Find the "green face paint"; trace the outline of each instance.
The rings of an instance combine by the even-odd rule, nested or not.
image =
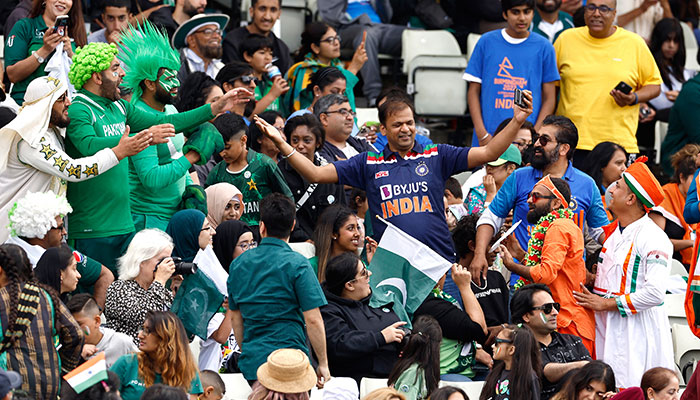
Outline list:
[[[547,324],[548,321],[546,317],[545,316],[544,312],[540,312],[540,315],[542,320],[544,324]]]
[[[167,92],[171,94],[174,98],[177,94],[176,92],[170,92],[175,88],[180,88],[180,82],[177,76],[177,71],[169,69],[165,69],[159,78],[158,81],[161,87]]]

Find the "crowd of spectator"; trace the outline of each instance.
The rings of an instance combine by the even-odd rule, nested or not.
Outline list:
[[[665,301],[666,293],[686,293],[689,328],[699,336],[693,296],[700,292],[697,276],[700,166],[699,77],[686,67],[687,48],[698,48],[700,8],[695,0],[512,0],[486,1],[318,0],[318,14],[302,30],[299,49],[290,49],[276,33],[283,0],[251,0],[247,22],[240,24],[240,15],[201,0],[148,1],[136,0],[19,0],[10,15],[0,6],[5,48],[0,97],[0,399],[222,399],[227,391],[221,373],[240,373],[252,388],[251,400],[308,400],[313,386],[329,398],[357,399],[362,378],[384,378],[389,386],[366,395],[369,400],[469,400],[468,395],[448,382],[484,382],[479,400],[680,399],[680,384],[688,385],[684,399],[698,394],[700,374],[678,375]],[[460,41],[466,33],[480,33],[463,75],[472,133],[462,140],[468,147],[433,143],[409,93],[383,81],[379,54],[399,57],[405,29],[449,28]],[[658,166],[650,162],[657,124],[669,124]],[[683,265],[690,276],[687,284],[669,276],[673,262]],[[357,120],[360,106],[376,109],[376,121]]]

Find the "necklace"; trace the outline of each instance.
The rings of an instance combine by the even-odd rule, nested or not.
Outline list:
[[[554,210],[548,214],[540,218],[537,224],[532,231],[530,239],[528,243],[528,249],[525,261],[525,266],[532,267],[541,263],[542,252],[542,248],[546,233],[556,219],[564,218],[571,219],[573,218],[573,211],[568,208],[559,208],[561,209]],[[526,280],[521,277],[515,285],[515,289],[518,289],[528,283]]]

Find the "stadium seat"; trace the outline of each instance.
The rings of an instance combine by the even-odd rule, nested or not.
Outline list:
[[[0,61],[4,61],[4,36],[2,35],[0,35]]]
[[[408,74],[407,93],[413,96],[417,115],[432,116],[462,116],[466,113],[467,105],[467,84],[462,78],[463,72],[467,65],[466,58],[461,53],[460,47],[453,35],[447,31],[437,30],[430,31],[412,30],[405,30],[402,36],[402,57],[404,61],[404,73]]]
[[[695,71],[700,71],[700,65],[697,61],[698,45],[694,34],[692,29],[685,23],[681,23],[685,45],[686,53],[686,59],[685,68]]]
[[[457,179],[461,187],[463,185],[472,174],[474,172],[470,171],[466,171],[452,176]],[[463,193],[464,196],[468,195],[466,194],[468,193]]]
[[[378,112],[378,108],[356,108],[357,118],[357,126],[360,127],[366,122],[371,121],[379,122]]]
[[[687,320],[685,310],[685,294],[668,294],[667,292],[663,305],[666,310],[669,320],[670,325],[672,326],[675,324],[683,325],[687,324]]]
[[[655,158],[655,162],[658,166],[661,161],[661,146],[666,136],[668,128],[668,122],[656,121],[655,126],[654,146]]]
[[[306,24],[307,18],[311,19],[311,11],[307,7],[306,0],[285,0],[281,3],[282,12],[280,16],[280,23],[281,33],[280,37],[288,47],[291,52],[295,52],[301,45],[301,35],[305,28]]]
[[[694,335],[687,324],[672,324],[672,334],[674,350],[674,359],[682,374],[686,385],[700,358],[700,339]]]
[[[232,400],[246,400],[252,391],[251,387],[241,373],[224,373],[220,375],[225,385],[226,391],[225,399]]]
[[[295,243],[288,243],[291,249],[307,258],[311,258],[315,256],[315,247],[312,243],[304,242],[297,242]]]
[[[477,43],[481,36],[480,34],[472,33],[471,32],[468,36],[467,41],[467,60],[468,62],[472,54]]]
[[[200,349],[202,341],[198,336],[195,336],[193,340],[191,341],[189,346],[192,353],[196,362],[198,363],[199,356],[200,352]]]
[[[383,388],[387,387],[387,379],[383,378],[369,378],[365,377],[361,379],[360,388],[360,399],[364,398],[368,394],[377,389]]]
[[[439,387],[451,386],[459,388],[463,390],[467,395],[469,399],[479,399],[484,383],[483,381],[467,382],[439,381]]]
[[[676,259],[672,259],[672,264],[671,266],[670,275],[672,275],[676,274],[687,278],[689,274],[685,267],[681,262]]]

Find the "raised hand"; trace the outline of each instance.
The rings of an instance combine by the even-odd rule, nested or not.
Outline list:
[[[150,145],[153,140],[153,134],[147,130],[142,131],[132,136],[129,136],[130,132],[130,126],[126,124],[126,128],[117,146],[112,149],[119,161],[123,159],[123,158],[133,156],[143,150]]]

